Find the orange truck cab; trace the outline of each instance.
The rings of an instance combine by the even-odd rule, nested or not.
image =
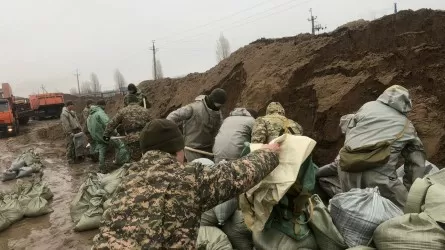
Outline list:
[[[15,111],[14,104],[12,101],[12,92],[10,87],[8,83],[3,83],[2,88],[0,92],[0,133],[2,136],[9,135],[17,135],[19,131],[19,123],[17,115]]]

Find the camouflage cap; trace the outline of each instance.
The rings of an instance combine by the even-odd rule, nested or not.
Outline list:
[[[279,114],[284,116],[285,115],[285,111],[282,105],[278,102],[271,102],[268,106],[266,110],[266,115],[275,114]]]

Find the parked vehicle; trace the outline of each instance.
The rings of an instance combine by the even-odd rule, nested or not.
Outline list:
[[[34,116],[37,121],[43,118],[59,118],[61,114],[64,104],[64,98],[63,93],[44,93],[46,94],[30,95],[29,97],[31,108],[34,112]]]

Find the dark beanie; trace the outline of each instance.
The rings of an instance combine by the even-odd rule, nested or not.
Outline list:
[[[225,90],[218,88],[216,89],[214,89],[209,96],[210,100],[214,103],[223,104],[225,104],[226,100],[226,94]]]
[[[177,125],[173,122],[169,120],[165,119],[156,119],[149,122],[142,131],[140,135],[140,147],[143,153],[152,150],[158,150],[172,154],[174,154],[184,149],[185,145],[183,137]]]
[[[86,105],[90,105],[93,104],[93,100],[89,99],[88,99],[86,103]]]
[[[129,90],[127,91],[132,91],[136,92],[137,90],[136,86],[132,83],[130,83],[127,88]]]
[[[128,94],[128,95],[127,99],[128,103],[139,103],[139,101],[138,97],[134,94]]]

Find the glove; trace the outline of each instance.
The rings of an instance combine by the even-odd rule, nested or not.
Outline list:
[[[103,140],[107,142],[110,141],[110,137],[106,136],[103,136]]]

